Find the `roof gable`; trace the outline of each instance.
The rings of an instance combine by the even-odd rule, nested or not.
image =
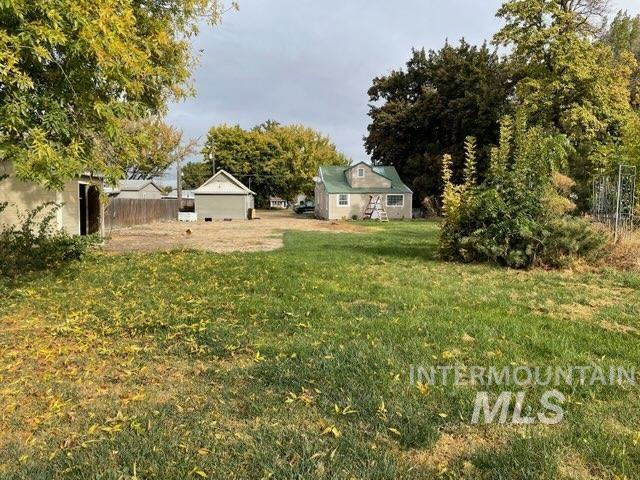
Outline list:
[[[149,186],[151,186],[160,192],[163,190],[152,180],[120,180],[116,187],[109,187],[104,190],[110,192],[115,193],[123,191],[132,191],[137,192],[142,190]]]
[[[391,188],[392,184],[391,179],[382,174],[380,171],[376,171],[373,166],[364,162],[361,162],[349,167],[345,171],[345,177],[350,186],[354,188]]]
[[[363,166],[372,172],[389,180],[393,180],[384,175],[381,171],[377,170],[374,166],[363,161],[361,161],[357,163],[348,167],[345,171],[345,174],[347,171],[351,171],[356,169],[356,167]]]
[[[224,170],[220,170],[202,185],[193,192],[196,194],[256,194],[248,188],[232,175]]]

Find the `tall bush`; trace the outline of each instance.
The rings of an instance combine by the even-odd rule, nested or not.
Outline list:
[[[501,123],[499,145],[491,150],[491,159],[487,177],[479,186],[475,182],[475,142],[469,137],[466,142],[465,181],[461,186],[453,184],[451,178],[451,158],[445,157],[443,161],[443,211],[445,216],[440,237],[440,252],[444,259],[466,261],[488,261],[515,268],[527,268],[534,265],[561,266],[576,257],[594,255],[606,241],[588,222],[569,215],[576,206],[570,197],[573,181],[560,173],[566,166],[568,156],[572,153],[571,145],[564,135],[548,135],[539,127],[528,128],[524,115],[519,113],[515,119],[506,116]]]
[[[45,203],[30,211],[23,218],[20,226],[4,225],[0,230],[0,276],[16,276],[27,271],[40,270],[59,266],[68,261],[80,259],[85,256],[90,245],[98,241],[97,237],[93,236],[89,237],[73,236],[57,228],[54,224],[54,220],[61,205],[49,202]],[[8,202],[1,202],[0,207],[0,212],[8,207]]]

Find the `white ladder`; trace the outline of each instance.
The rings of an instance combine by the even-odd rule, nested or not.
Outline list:
[[[383,222],[388,222],[389,220],[388,215],[382,203],[382,196],[380,195],[375,196],[370,194],[370,199],[368,205],[363,214],[363,219],[372,219],[373,214],[376,212],[378,213],[378,221]]]

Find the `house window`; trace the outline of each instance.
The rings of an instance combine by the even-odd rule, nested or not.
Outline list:
[[[403,207],[404,205],[404,195],[400,194],[390,194],[386,196],[386,205],[389,207]]]
[[[338,201],[338,206],[349,206],[349,200],[350,202],[349,194],[339,194]]]
[[[359,177],[361,178],[365,176],[365,169],[362,167],[361,167],[357,169],[357,177]]]

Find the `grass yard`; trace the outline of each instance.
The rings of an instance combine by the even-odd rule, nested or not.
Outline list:
[[[335,478],[431,478],[542,479],[640,478],[640,394],[637,386],[563,388],[565,421],[555,426],[471,425],[470,420],[477,387],[417,386],[409,382],[409,365],[591,365],[636,367],[640,365],[640,275],[618,271],[586,272],[510,271],[489,266],[448,264],[436,260],[437,225],[421,221],[368,226],[365,233],[286,232],[283,249],[270,252],[218,254],[201,252],[101,255],[58,272],[30,276],[14,284],[0,283],[0,477],[32,479]],[[536,412],[541,386],[522,387],[533,402],[524,406]]]

